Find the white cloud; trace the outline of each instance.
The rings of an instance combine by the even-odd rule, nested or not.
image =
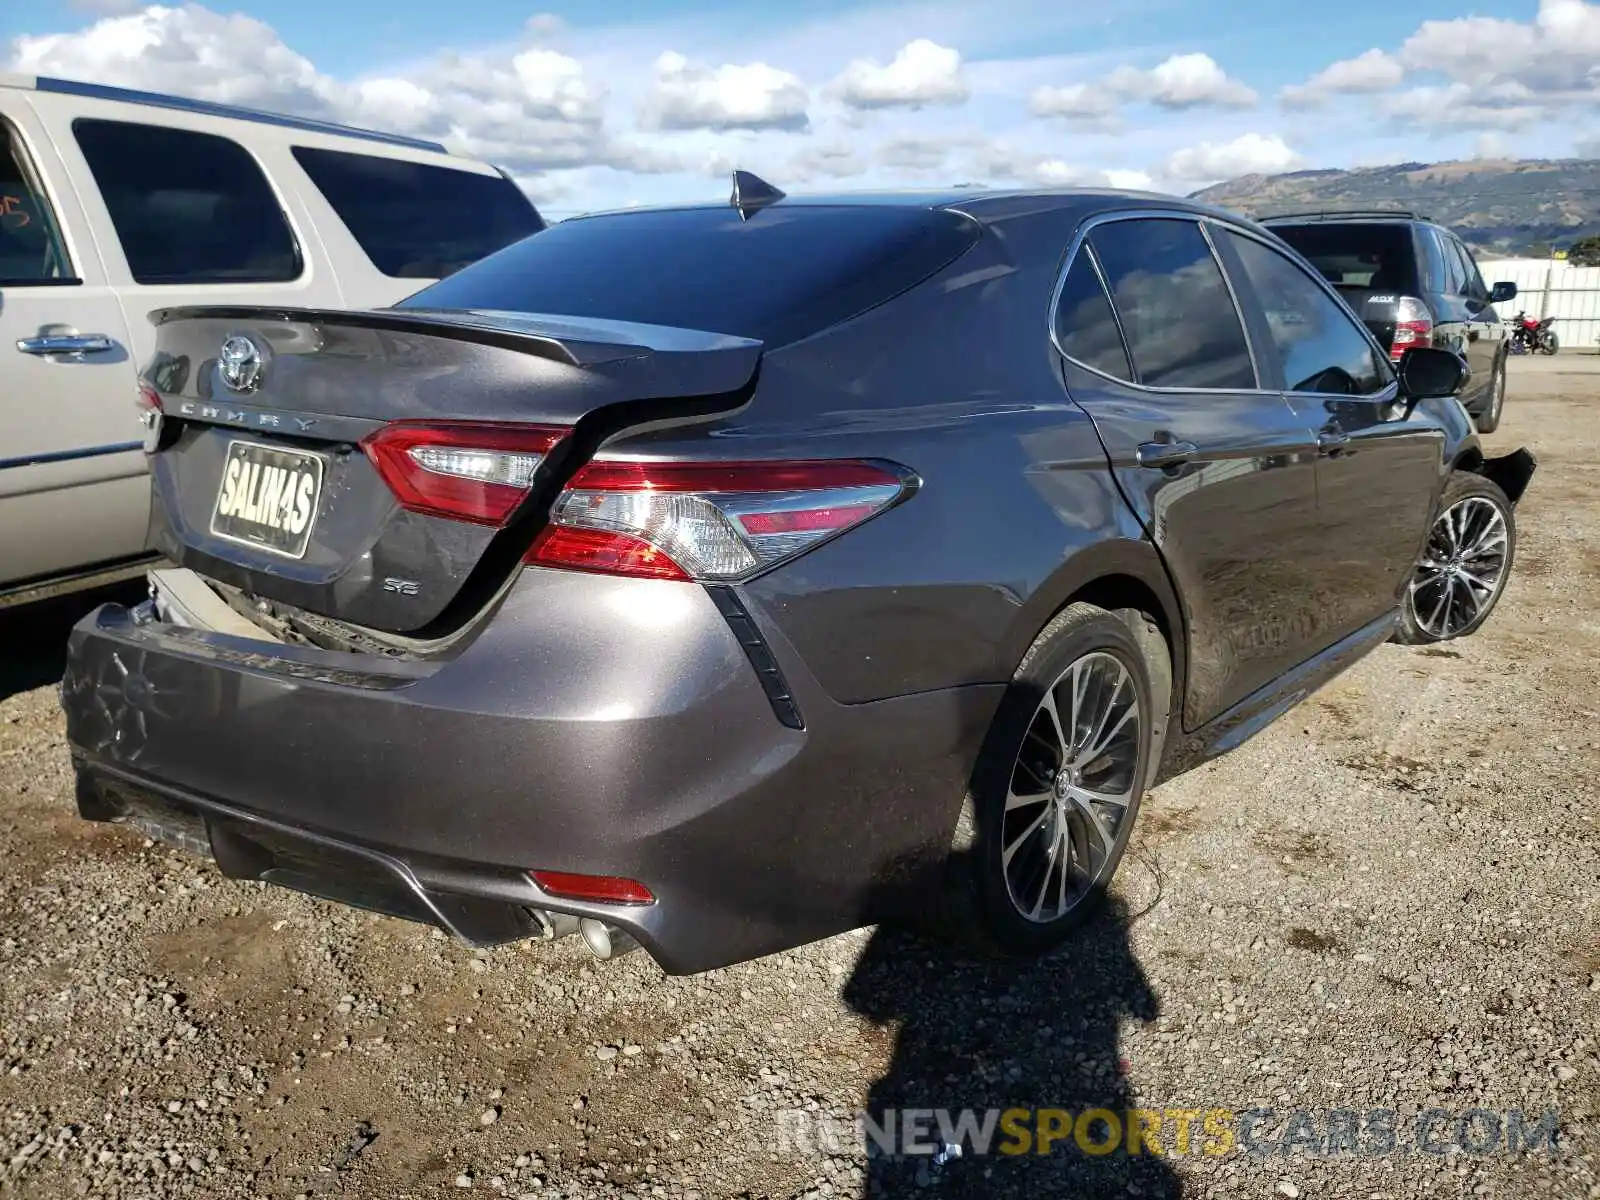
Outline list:
[[[1156,189],[1156,182],[1150,174],[1141,170],[1125,170],[1111,169],[1104,172],[1106,182],[1111,188],[1145,191]]]
[[[669,51],[657,58],[655,83],[640,110],[640,125],[646,129],[667,130],[805,129],[808,124],[807,108],[809,97],[806,87],[797,76],[761,62],[707,68],[690,62],[684,55]]]
[[[1201,107],[1248,108],[1256,103],[1258,97],[1252,89],[1229,77],[1215,60],[1202,52],[1171,56],[1147,72],[1125,66],[1107,76],[1106,85],[1114,91],[1130,99],[1142,100],[1173,111]]]
[[[1333,95],[1379,93],[1397,88],[1404,79],[1405,67],[1397,58],[1375,47],[1354,58],[1335,62],[1312,76],[1305,84],[1284,88],[1281,97],[1286,106],[1293,107],[1312,107],[1324,102]]]
[[[1102,84],[1077,83],[1058,87],[1045,85],[1034,89],[1029,98],[1029,109],[1036,116],[1060,118],[1078,125],[1107,127],[1115,123],[1118,109],[1117,97]]]
[[[1169,156],[1163,173],[1166,178],[1181,184],[1199,186],[1243,175],[1280,173],[1296,167],[1303,161],[1301,155],[1288,146],[1281,136],[1249,132],[1223,144],[1204,142],[1197,146],[1180,150]]]
[[[1535,124],[1546,117],[1547,109],[1536,96],[1520,84],[1504,82],[1481,87],[1457,82],[1442,86],[1426,86],[1407,89],[1381,100],[1380,111],[1394,121],[1414,129],[1423,127],[1471,130],[1516,130]]]
[[[1441,72],[1451,79],[1471,85],[1511,80],[1522,83],[1535,93],[1581,92],[1600,99],[1595,66],[1600,60],[1600,5],[1579,0],[1541,0],[1533,23],[1524,23],[1496,18],[1472,17],[1425,21],[1400,49],[1400,59],[1412,70]]]
[[[964,73],[961,54],[956,49],[940,45],[926,38],[919,38],[905,44],[888,64],[865,58],[852,60],[837,79],[832,89],[847,106],[860,109],[962,104],[970,98],[971,90]]]

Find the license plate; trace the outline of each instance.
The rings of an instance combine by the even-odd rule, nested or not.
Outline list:
[[[210,527],[213,535],[298,559],[305,555],[318,509],[323,476],[324,460],[316,454],[282,449],[251,441],[235,440],[229,443]]]

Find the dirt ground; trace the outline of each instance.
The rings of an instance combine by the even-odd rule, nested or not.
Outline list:
[[[1600,401],[1600,357],[1513,360],[1505,421],[1490,450],[1529,444],[1542,464],[1521,509],[1517,571],[1498,613],[1479,635],[1440,649],[1385,647],[1236,753],[1162,787],[1147,801],[1113,914],[1056,959],[1023,968],[970,963],[906,936],[866,930],[700,978],[666,979],[642,954],[598,965],[573,940],[475,954],[423,928],[220,877],[204,862],[76,817],[55,689],[64,630],[90,603],[82,598],[0,623],[0,1195],[424,1197],[472,1190],[513,1196],[1098,1195],[1600,1197]],[[816,1137],[828,1113],[1020,1107],[1231,1111],[1232,1143],[1175,1144],[1176,1117],[1162,1116],[1164,1153],[1087,1155],[1064,1140],[1054,1153],[869,1161],[858,1139]],[[1328,1109],[1358,1113],[1365,1141],[1342,1153]],[[1373,1109],[1394,1112],[1395,1149],[1373,1140]],[[1560,1132],[1542,1140],[1529,1131],[1553,1108]],[[1520,1146],[1504,1148],[1518,1109]]]

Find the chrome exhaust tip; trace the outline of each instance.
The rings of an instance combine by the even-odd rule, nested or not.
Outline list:
[[[640,947],[639,943],[624,931],[592,918],[583,918],[578,923],[579,933],[587,947],[597,959],[605,961],[620,957]]]

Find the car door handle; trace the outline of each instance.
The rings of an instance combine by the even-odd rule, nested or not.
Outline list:
[[[1186,441],[1174,441],[1170,442],[1148,442],[1140,444],[1136,449],[1136,460],[1141,467],[1167,469],[1185,464],[1198,452],[1198,448],[1194,443]]]
[[[104,334],[51,334],[18,339],[15,347],[21,352],[34,355],[79,354],[109,352],[118,346],[114,339]]]
[[[1320,455],[1330,457],[1341,455],[1346,451],[1350,440],[1349,435],[1343,431],[1335,428],[1320,430],[1317,435],[1317,446]]]

